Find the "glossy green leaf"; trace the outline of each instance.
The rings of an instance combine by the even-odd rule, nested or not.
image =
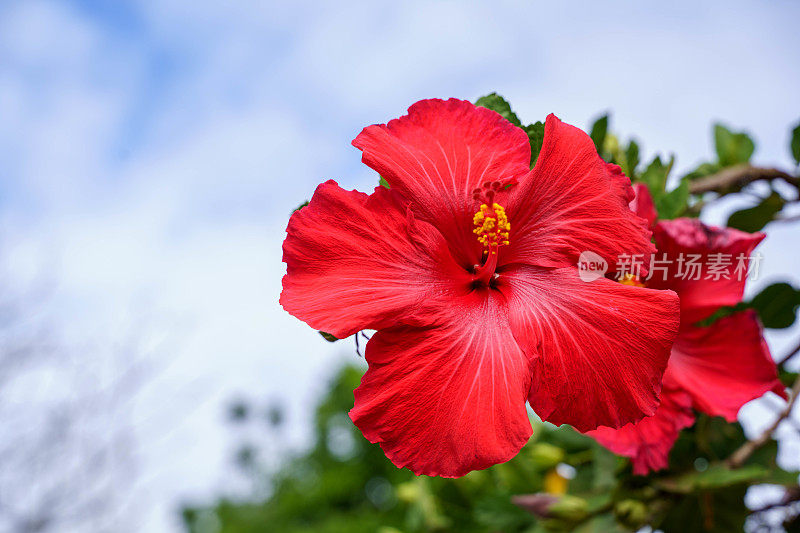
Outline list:
[[[800,123],[798,123],[796,127],[793,129],[790,143],[790,147],[791,153],[796,163],[800,166]]]
[[[785,282],[779,282],[768,286],[764,289],[750,301],[749,306],[756,309],[764,326],[768,328],[781,329],[789,327],[795,322],[797,309],[800,304],[800,290]]]
[[[501,96],[494,92],[478,98],[475,103],[476,105],[490,109],[498,113],[511,123],[517,126],[521,126],[521,122],[517,116],[512,110],[510,104]]]
[[[326,341],[331,342],[335,342],[339,340],[341,340],[331,334],[323,331],[318,332]]]
[[[544,122],[538,121],[523,128],[527,133],[531,147],[531,163],[530,161],[531,168],[533,168],[541,151],[544,137]]]
[[[593,462],[594,472],[593,487],[598,490],[608,490],[614,487],[616,483],[616,472],[618,464],[617,456],[599,444],[595,444],[593,451]]]
[[[743,531],[748,512],[743,501],[747,486],[737,486],[723,490],[689,495],[681,499],[677,503],[666,515],[663,521],[656,528],[667,532],[696,533],[729,533],[737,531]]]
[[[659,156],[655,156],[651,162],[643,172],[640,179],[646,184],[653,197],[656,201],[664,194],[668,177],[674,162],[674,156],[671,156],[669,162],[665,164]]]
[[[701,178],[715,173],[719,171],[721,167],[716,163],[712,163],[706,162],[701,164],[693,170],[684,176],[685,179],[693,180]]]
[[[625,156],[622,164],[623,172],[632,179],[635,178],[638,165],[640,161],[640,150],[638,145],[635,140],[631,140],[625,152]]]
[[[723,167],[744,163],[748,163],[755,149],[755,145],[752,139],[744,132],[733,132],[721,124],[717,123],[714,127],[714,134],[715,146],[719,164]]]
[[[687,207],[689,196],[689,179],[683,179],[676,188],[660,197],[656,201],[656,207],[659,214],[659,218],[664,219],[673,219],[683,214]]]
[[[727,226],[742,230],[748,232],[754,232],[759,231],[772,221],[781,210],[785,204],[785,200],[776,192],[772,192],[769,196],[765,198],[757,205],[753,207],[737,211],[731,214],[727,222]]]
[[[609,116],[606,114],[597,119],[593,124],[591,128],[590,136],[594,143],[599,154],[603,155],[603,148],[608,130]]]
[[[722,318],[746,309],[755,309],[764,327],[775,329],[781,329],[789,327],[793,324],[796,318],[797,309],[800,304],[800,291],[784,281],[768,286],[752,299],[748,301],[744,301],[734,306],[725,306],[720,308],[707,318],[697,323],[698,327],[707,327]]]

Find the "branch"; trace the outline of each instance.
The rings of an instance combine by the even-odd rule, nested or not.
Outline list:
[[[800,501],[800,486],[788,488],[782,498],[777,501],[752,510],[750,514],[755,514],[760,513],[774,509],[787,506]]]
[[[800,178],[791,175],[784,171],[774,168],[755,167],[748,164],[744,164],[723,169],[719,172],[693,181],[689,184],[689,189],[692,194],[701,194],[707,192],[715,192],[722,194],[739,190],[753,181],[762,180],[782,179],[790,184],[800,188]]]
[[[798,376],[793,385],[790,398],[786,406],[775,421],[756,439],[745,443],[730,456],[727,462],[730,468],[737,468],[743,465],[754,452],[769,441],[773,433],[778,427],[783,420],[790,416],[793,407],[800,393],[800,376]]]
[[[794,349],[789,352],[779,360],[775,363],[778,367],[782,366],[786,363],[795,355],[799,352],[800,352],[800,342]]]
[[[800,221],[800,215],[796,215],[792,216],[783,217],[779,216],[772,220],[776,222],[781,222],[788,223]]]

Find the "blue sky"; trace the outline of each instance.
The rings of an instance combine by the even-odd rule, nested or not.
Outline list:
[[[67,343],[97,346],[79,363],[89,371],[114,365],[113,347],[135,331],[154,374],[129,407],[125,421],[133,425],[140,450],[135,495],[141,508],[132,530],[168,531],[175,527],[174,504],[184,498],[206,498],[218,487],[237,490],[226,461],[233,442],[222,422],[222,403],[235,394],[284,398],[289,408],[290,443],[302,444],[309,411],[331,368],[342,359],[354,358],[349,346],[330,345],[277,306],[281,274],[280,247],[288,214],[324,179],[335,178],[346,188],[371,189],[376,179],[349,142],[363,126],[397,117],[414,101],[427,97],[474,98],[495,90],[508,97],[523,120],[536,121],[551,112],[583,128],[605,109],[613,111],[613,127],[625,136],[635,132],[647,151],[676,152],[679,169],[687,169],[710,154],[710,124],[718,119],[751,132],[758,142],[758,163],[788,166],[788,130],[800,117],[799,4],[787,2],[561,3],[501,2],[224,2],[165,0],[110,2],[25,0],[0,2],[0,218],[10,282],[22,284],[39,275],[55,283],[48,313]],[[773,227],[762,249],[766,280],[795,271],[800,258],[795,230]],[[784,332],[770,338],[777,354],[791,341]],[[47,396],[51,389],[44,385],[31,394]],[[724,221],[723,212],[714,212],[709,220]]]

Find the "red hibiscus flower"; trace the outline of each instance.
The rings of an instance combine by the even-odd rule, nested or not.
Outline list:
[[[368,440],[379,443],[393,463],[421,474],[455,477],[511,459],[526,442],[532,431],[525,406],[526,398],[541,417],[556,424],[569,423],[584,431],[603,425],[619,427],[655,411],[670,347],[678,328],[678,302],[675,293],[622,285],[604,278],[588,283],[579,279],[576,263],[581,251],[593,250],[613,265],[618,254],[649,253],[653,250],[646,222],[627,208],[633,194],[626,176],[600,159],[588,135],[551,115],[547,118],[543,148],[535,168],[531,171],[528,135],[491,110],[453,99],[418,101],[402,118],[365,128],[352,143],[363,152],[363,162],[385,177],[392,189],[379,187],[370,195],[341,189],[333,180],[319,185],[308,206],[292,215],[283,247],[287,269],[281,297],[282,307],[311,326],[343,338],[365,329],[377,330],[365,349],[369,368],[355,392],[355,405],[349,415]]]
[[[589,433],[600,443],[616,453],[632,458],[634,474],[641,474],[668,467],[668,455],[681,430],[694,424],[693,409],[734,422],[742,405],[771,391],[785,397],[785,391],[777,376],[777,370],[762,334],[762,329],[754,310],[741,311],[716,321],[707,327],[698,327],[697,322],[707,318],[721,307],[735,305],[741,301],[747,276],[748,258],[765,235],[761,233],[750,234],[734,229],[708,226],[696,219],[684,218],[655,222],[656,214],[651,196],[643,184],[635,184],[636,196],[630,207],[653,224],[657,251],[655,259],[664,270],[656,271],[655,262],[647,285],[653,288],[674,290],[680,297],[681,325],[663,380],[662,403],[654,415],[618,429],[603,427]]]

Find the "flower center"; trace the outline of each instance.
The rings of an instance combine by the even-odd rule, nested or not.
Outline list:
[[[475,282],[484,285],[489,285],[499,276],[495,272],[498,261],[498,248],[503,245],[508,245],[510,226],[505,210],[495,199],[496,194],[506,187],[499,181],[484,183],[482,187],[473,190],[473,199],[481,203],[473,218],[474,227],[473,231],[477,236],[478,241],[483,245],[485,258],[482,265],[475,265],[473,277]]]
[[[473,222],[476,227],[473,231],[478,237],[478,241],[493,254],[496,253],[496,248],[500,246],[509,244],[509,234],[510,226],[504,208],[496,202],[490,206],[485,203],[480,206],[480,210],[473,216]]]
[[[483,202],[473,218],[474,227],[473,231],[477,236],[478,240],[490,254],[496,254],[498,246],[509,244],[510,223],[503,207],[494,201],[496,193],[503,189],[501,182],[485,182],[482,188],[478,188],[473,191],[473,199]]]
[[[619,279],[619,283],[626,285],[638,287],[645,287],[646,285],[644,282],[640,281],[639,277],[631,273],[626,273]]]

